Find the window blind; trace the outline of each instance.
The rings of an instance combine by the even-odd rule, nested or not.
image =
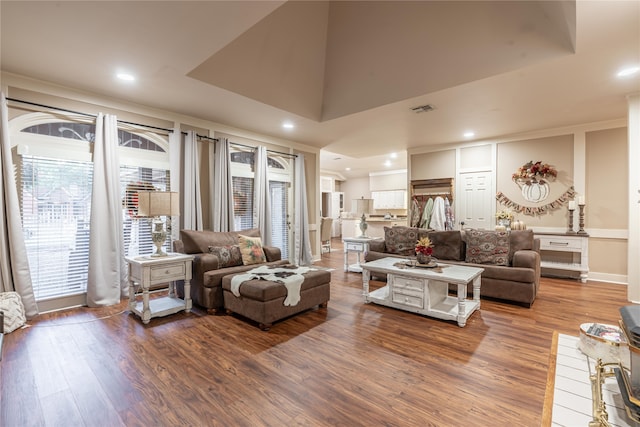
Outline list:
[[[24,235],[34,292],[36,300],[41,300],[86,292],[88,261],[90,206],[92,181],[92,163],[22,155],[21,164],[21,210]]]
[[[86,292],[89,250],[91,199],[93,168],[92,163],[23,155],[21,159],[21,211],[24,235],[35,297],[38,301],[78,294]],[[151,239],[151,225],[147,218],[138,218],[136,214],[136,191],[146,189],[168,190],[169,170],[144,168],[133,166],[120,166],[123,207],[123,233],[125,256],[132,256],[154,253],[155,247]],[[171,241],[169,235],[164,250],[169,250]]]
[[[234,226],[236,231],[253,228],[253,186],[254,182],[253,178],[233,176],[232,179],[234,210]]]

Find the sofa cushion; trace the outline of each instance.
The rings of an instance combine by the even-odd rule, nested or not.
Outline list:
[[[244,265],[250,265],[264,263],[266,262],[266,257],[262,247],[262,242],[260,237],[253,237],[242,235],[238,236],[239,241],[239,245],[242,256],[242,260]]]
[[[219,262],[219,268],[224,268],[234,266],[243,265],[243,261],[242,254],[238,245],[227,245],[223,246],[209,246],[209,252],[217,257]]]
[[[433,231],[428,233],[428,236],[432,242],[433,248],[433,256],[439,260],[446,260],[461,261],[465,259],[464,243],[460,231]]]
[[[385,244],[387,252],[404,256],[410,256],[415,255],[415,246],[419,238],[419,229],[411,227],[401,226],[395,226],[393,227],[384,227],[385,235]]]
[[[259,229],[255,228],[236,232],[217,232],[205,230],[181,230],[180,234],[184,247],[184,253],[189,254],[204,253],[208,253],[208,246],[221,246],[238,244],[238,234],[240,233],[246,236],[259,237],[260,233]]]
[[[513,257],[515,253],[520,250],[534,250],[534,235],[533,230],[511,230],[509,240],[510,244],[508,261],[509,265],[513,265]]]
[[[509,247],[509,233],[505,231],[466,230],[466,254],[465,261],[469,263],[483,264],[508,265]]]

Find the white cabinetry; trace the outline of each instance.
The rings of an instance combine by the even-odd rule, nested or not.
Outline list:
[[[390,191],[376,191],[372,192],[373,204],[373,208],[377,210],[392,209],[407,209],[407,194],[406,190],[392,190]]]
[[[335,190],[335,185],[334,178],[325,176],[321,176],[320,178],[320,182],[321,192],[334,192]]]
[[[540,239],[540,246],[541,266],[543,273],[553,275],[558,275],[557,272],[565,272],[564,276],[570,276],[573,271],[579,273],[581,282],[584,283],[587,281],[589,269],[588,262],[588,235],[580,235],[576,234],[570,235],[562,233],[535,233],[535,237]]]

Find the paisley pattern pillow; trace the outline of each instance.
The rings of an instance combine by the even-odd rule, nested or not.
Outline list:
[[[227,267],[243,265],[243,261],[242,256],[240,249],[238,245],[228,245],[224,246],[209,246],[208,248],[209,252],[217,257],[219,261],[219,268],[223,268]]]
[[[510,245],[509,236],[509,232],[505,231],[466,230],[466,257],[465,261],[468,263],[483,264],[508,265],[508,258]]]
[[[266,257],[262,246],[261,237],[250,237],[242,235],[238,235],[239,245],[242,256],[242,260],[244,265],[249,265],[262,263],[266,262]]]
[[[385,244],[387,252],[405,256],[411,256],[415,255],[415,247],[416,243],[419,239],[419,234],[418,229],[410,227],[400,226],[396,226],[394,227],[384,227],[385,235]]]

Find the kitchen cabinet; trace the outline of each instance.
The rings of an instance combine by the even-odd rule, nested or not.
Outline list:
[[[373,208],[377,210],[382,210],[403,209],[407,209],[407,190],[391,190],[389,191],[376,191],[372,192],[373,204]]]

